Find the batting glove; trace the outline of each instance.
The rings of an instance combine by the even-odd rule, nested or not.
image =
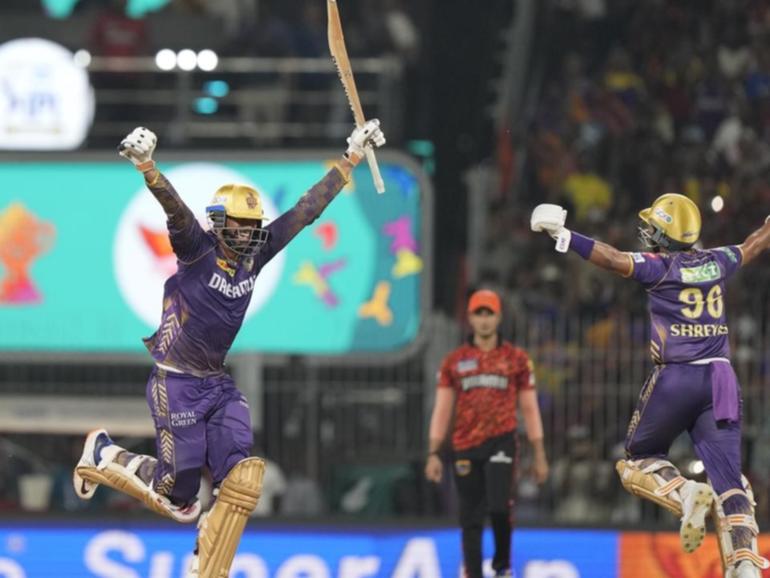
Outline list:
[[[566,252],[569,247],[571,236],[571,232],[564,226],[566,221],[567,211],[558,205],[552,204],[540,204],[534,210],[531,216],[531,230],[537,232],[547,232],[556,242],[556,250],[559,252]]]
[[[156,147],[157,141],[156,135],[148,129],[143,127],[138,127],[125,138],[121,142],[118,148],[119,155],[131,161],[140,172],[145,172],[154,168],[155,164],[152,159],[152,155]]]
[[[379,128],[380,122],[377,118],[368,121],[360,127],[354,129],[347,141],[348,145],[345,155],[353,164],[357,164],[366,155],[366,147],[372,148],[376,148],[385,144],[386,140],[383,131]]]

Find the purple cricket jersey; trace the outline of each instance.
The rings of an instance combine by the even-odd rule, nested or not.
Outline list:
[[[185,373],[202,376],[221,373],[226,356],[243,322],[259,271],[305,227],[312,224],[347,182],[336,166],[301,197],[297,204],[266,227],[269,233],[266,243],[252,259],[240,259],[236,262],[228,261],[217,237],[212,231],[205,231],[162,173],[149,187],[166,212],[171,245],[178,259],[178,271],[165,282],[162,319],[158,331],[143,341],[155,360]]]
[[[724,296],[726,281],[735,273],[742,263],[742,252],[737,246],[728,246],[707,250],[695,250],[670,254],[638,253],[630,254],[633,266],[631,277],[640,282],[649,293],[649,308],[651,324],[651,351],[655,364],[684,363],[713,358],[730,358],[730,353]]]

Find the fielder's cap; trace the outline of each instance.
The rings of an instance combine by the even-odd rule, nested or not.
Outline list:
[[[468,312],[474,312],[482,308],[486,308],[490,310],[494,313],[501,313],[501,304],[499,296],[494,291],[488,290],[478,290],[471,295],[468,304]]]

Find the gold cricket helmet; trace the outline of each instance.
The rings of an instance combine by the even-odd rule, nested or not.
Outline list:
[[[237,218],[242,218],[256,220],[264,220],[264,215],[260,193],[254,188],[250,186],[241,184],[227,184],[220,187],[215,193],[211,203],[207,208],[207,212],[210,210],[223,210],[226,216]]]
[[[210,204],[206,208],[206,214],[212,230],[217,234],[227,247],[242,256],[251,257],[255,255],[267,240],[268,231],[261,226],[266,219],[259,191],[250,186],[241,184],[226,184],[217,189]],[[238,226],[227,226],[227,217],[238,219],[247,219],[254,223]]]
[[[645,246],[652,248],[662,248],[668,251],[680,251],[690,249],[699,239],[701,227],[701,216],[697,205],[685,195],[669,193],[658,197],[651,206],[639,212],[639,216],[643,223],[640,227],[640,238]]]

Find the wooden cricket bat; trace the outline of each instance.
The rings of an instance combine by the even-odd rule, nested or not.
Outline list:
[[[328,22],[328,41],[331,55],[334,62],[352,110],[356,126],[361,127],[366,121],[362,108],[345,44],[339,11],[336,0],[327,0]],[[375,187],[378,193],[383,193],[386,189],[372,148],[366,146],[366,156],[373,178]]]

